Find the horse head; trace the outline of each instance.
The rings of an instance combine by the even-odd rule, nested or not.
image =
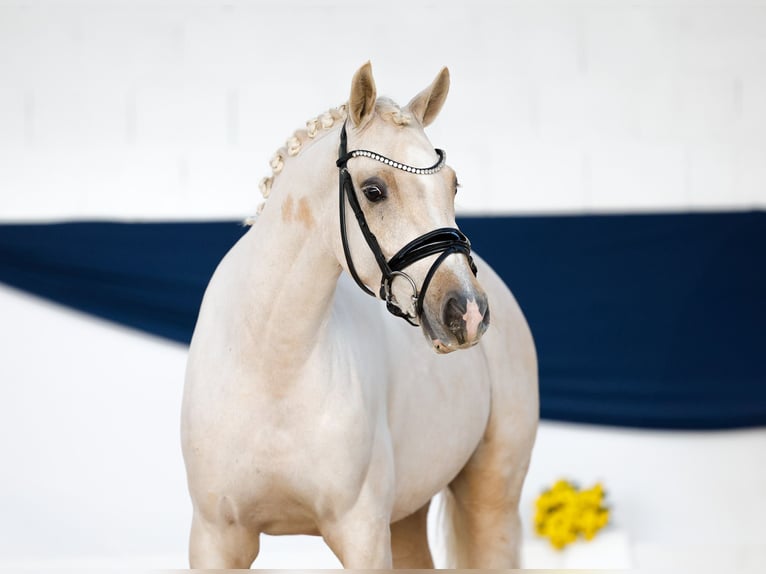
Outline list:
[[[478,281],[467,238],[456,227],[454,202],[458,184],[455,171],[447,165],[445,152],[434,148],[424,132],[441,110],[449,89],[449,72],[445,67],[427,88],[420,92],[403,108],[386,98],[378,98],[370,64],[366,63],[353,77],[346,118],[340,134],[337,165],[339,169],[339,214],[341,233],[335,235],[334,248],[338,260],[364,290],[385,300],[391,312],[420,327],[429,342],[438,353],[446,353],[476,345],[489,325],[489,311],[486,293]]]

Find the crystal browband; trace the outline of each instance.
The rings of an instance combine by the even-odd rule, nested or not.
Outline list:
[[[434,149],[439,157],[438,161],[432,166],[425,168],[420,168],[397,162],[374,152],[366,150],[353,150],[337,161],[338,168],[344,166],[349,159],[356,157],[366,157],[377,161],[406,172],[421,175],[429,175],[438,172],[446,164],[446,153],[440,149]]]

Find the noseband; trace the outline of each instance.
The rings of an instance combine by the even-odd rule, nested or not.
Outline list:
[[[412,325],[417,326],[415,319],[421,316],[426,291],[439,265],[451,254],[461,253],[466,256],[472,272],[476,275],[477,270],[472,258],[470,241],[459,229],[447,227],[433,230],[418,237],[404,246],[388,261],[384,255],[375,236],[370,230],[359,202],[347,164],[350,159],[357,157],[366,157],[380,162],[400,170],[418,175],[428,175],[436,173],[443,168],[446,162],[446,153],[439,149],[435,150],[440,159],[432,166],[425,168],[418,168],[397,162],[379,154],[366,150],[347,151],[347,140],[346,125],[344,121],[340,136],[339,157],[336,164],[339,169],[339,196],[340,226],[343,248],[349,271],[360,288],[371,296],[376,296],[360,279],[353,263],[348,241],[346,223],[346,197],[351,207],[361,231],[382,273],[379,295],[381,299],[385,300],[388,311],[394,315],[402,318]],[[416,313],[415,317],[404,311],[398,304],[393,296],[392,283],[397,276],[409,281],[413,291],[412,302]],[[417,261],[439,253],[427,273],[419,291],[413,279],[403,270]]]

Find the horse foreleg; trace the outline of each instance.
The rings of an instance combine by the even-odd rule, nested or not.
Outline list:
[[[525,320],[515,301],[498,298],[492,316],[498,318],[493,327],[495,335],[488,334],[482,342],[488,362],[491,386],[490,415],[481,441],[467,463],[450,485],[445,500],[447,513],[448,551],[454,568],[514,569],[520,567],[521,529],[519,502],[536,436],[539,414],[537,363],[534,343]]]
[[[362,483],[354,486],[348,484],[344,496],[337,499],[342,509],[336,509],[331,519],[322,521],[318,526],[325,541],[341,562],[344,568],[363,569],[392,569],[391,534],[390,520],[393,503],[394,482],[393,475],[393,454],[389,443],[379,443],[374,450]]]
[[[417,569],[433,569],[434,565],[427,538],[427,517],[430,502],[411,515],[391,525],[391,542],[394,568]]]
[[[467,464],[450,484],[447,504],[450,521],[451,539],[448,545],[453,568],[514,569],[520,567],[521,523],[519,515],[519,503],[523,484],[529,463],[536,430],[536,415],[532,414],[526,424],[507,425],[501,429],[491,424],[483,440]]]
[[[222,524],[212,523],[207,521],[195,512],[192,523],[189,550],[189,562],[192,569],[244,569],[249,568],[257,556],[259,549],[259,534],[251,532],[239,524],[226,522]]]
[[[346,569],[392,569],[391,541],[389,518],[384,516],[374,517],[364,513],[353,512],[346,515],[330,527],[322,531],[325,541]]]
[[[449,487],[453,506],[450,510],[451,526],[451,538],[448,543],[450,567],[465,569],[517,569],[520,565],[519,557],[521,526],[518,511],[518,502],[506,497],[490,502],[476,490],[477,485],[468,478],[467,474],[463,474]]]

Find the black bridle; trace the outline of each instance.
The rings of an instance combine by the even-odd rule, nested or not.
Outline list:
[[[360,288],[371,296],[376,296],[361,280],[354,266],[347,237],[345,204],[347,198],[362,233],[377,262],[382,274],[379,296],[385,301],[389,312],[404,319],[412,325],[417,326],[415,320],[421,316],[423,309],[423,303],[427,289],[439,265],[451,254],[461,253],[466,256],[472,272],[476,275],[477,270],[472,258],[470,241],[459,229],[447,227],[433,230],[418,237],[404,246],[388,261],[384,255],[375,236],[370,229],[360,205],[352,179],[347,167],[347,162],[354,157],[366,157],[407,172],[419,175],[428,175],[438,172],[446,163],[446,153],[439,149],[435,150],[440,159],[432,166],[427,168],[417,168],[400,163],[368,150],[354,150],[348,153],[346,127],[345,121],[340,134],[339,157],[336,164],[339,169],[339,194],[340,228],[343,247],[349,271]],[[416,314],[415,318],[399,307],[392,293],[392,282],[398,275],[409,282],[413,290],[412,300]],[[420,260],[439,253],[429,270],[419,291],[412,278],[402,270]]]

